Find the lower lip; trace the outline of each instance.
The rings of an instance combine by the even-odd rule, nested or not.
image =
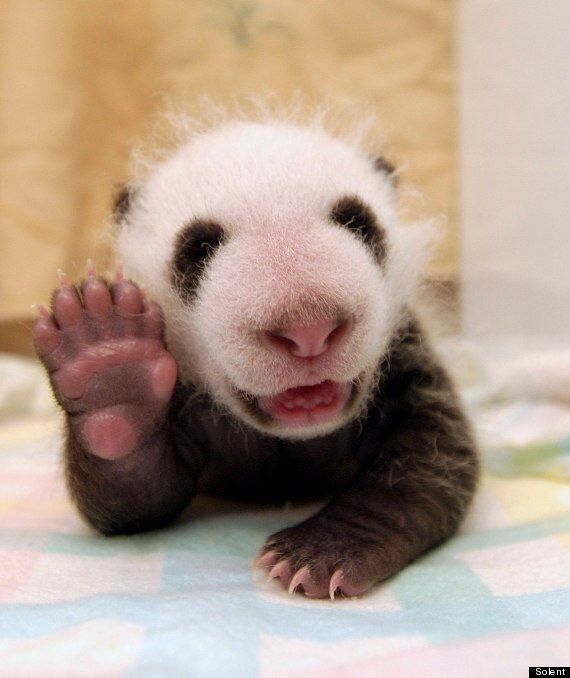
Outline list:
[[[314,385],[297,387],[273,396],[259,398],[258,402],[260,409],[273,418],[289,426],[297,427],[325,423],[330,421],[337,417],[344,408],[349,398],[351,390],[350,385],[328,381]]]

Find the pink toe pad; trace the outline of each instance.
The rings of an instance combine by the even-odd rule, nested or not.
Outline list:
[[[133,424],[124,416],[103,411],[99,411],[87,417],[84,427],[84,432],[91,450],[95,455],[105,459],[117,459],[127,455],[134,450],[137,442],[137,432]]]

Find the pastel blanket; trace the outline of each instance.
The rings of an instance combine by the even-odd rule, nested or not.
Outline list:
[[[100,538],[81,522],[65,494],[59,458],[61,443],[54,418],[45,416],[0,430],[0,676],[149,676],[309,678],[399,676],[526,676],[528,666],[569,665],[570,650],[570,409],[560,405],[516,401],[479,412],[487,470],[474,506],[459,535],[422,558],[368,596],[358,600],[316,601],[289,595],[250,567],[252,558],[268,534],[309,514],[315,507],[285,507],[277,512],[227,504],[197,503],[181,523],[165,531],[126,538]]]

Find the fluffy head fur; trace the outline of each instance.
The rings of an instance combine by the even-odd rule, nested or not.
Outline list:
[[[394,178],[358,146],[329,135],[320,125],[301,126],[282,121],[228,121],[193,136],[168,157],[156,164],[132,194],[128,211],[121,210],[118,250],[128,275],[148,289],[150,295],[161,304],[166,317],[168,346],[179,364],[181,377],[209,394],[214,402],[259,431],[285,438],[305,439],[330,433],[362,413],[375,382],[378,366],[413,294],[429,239],[429,229],[400,225],[396,211]],[[292,427],[260,410],[257,400],[301,386],[327,381],[341,383],[351,390],[345,406],[332,418]],[[304,360],[270,348],[260,340],[260,333],[290,326],[305,326],[336,317],[351,318],[351,331],[338,346],[315,358]],[[204,242],[191,243],[186,271],[175,263],[187,261],[179,248],[193,233],[194,223],[215,233]],[[339,202],[346,214],[347,197],[362,205],[365,225],[339,220]]]

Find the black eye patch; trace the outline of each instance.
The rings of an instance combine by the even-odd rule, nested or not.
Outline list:
[[[387,254],[385,231],[370,208],[356,196],[346,196],[337,201],[330,212],[331,221],[356,233],[371,250],[380,266],[384,266]]]
[[[215,222],[200,220],[195,220],[186,225],[178,236],[175,243],[171,278],[173,286],[183,295],[190,297],[194,295],[204,271],[206,264],[225,239],[224,228]]]

